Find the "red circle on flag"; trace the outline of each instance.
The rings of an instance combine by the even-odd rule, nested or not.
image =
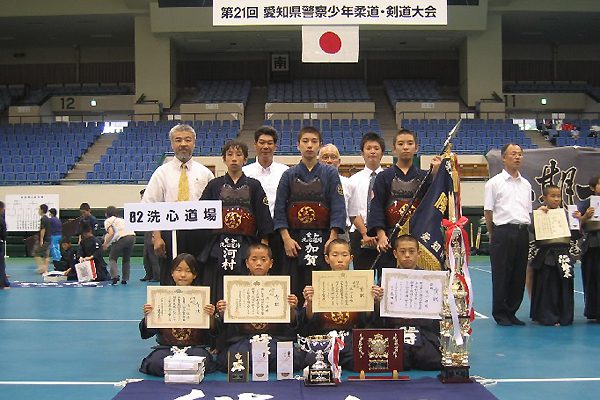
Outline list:
[[[334,54],[340,51],[342,45],[340,36],[333,32],[329,31],[320,36],[319,43],[322,50],[326,53],[330,54]]]

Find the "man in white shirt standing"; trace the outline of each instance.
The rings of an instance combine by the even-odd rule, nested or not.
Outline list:
[[[371,199],[373,195],[372,191],[375,179],[378,173],[382,171],[381,161],[385,151],[385,142],[382,137],[372,131],[364,134],[361,140],[361,154],[365,162],[365,168],[350,177],[350,186],[352,190],[348,211],[352,226],[350,230],[350,240],[352,251],[354,255],[354,268],[365,270],[370,268],[377,256],[377,236],[368,236],[366,224]]]
[[[248,164],[242,168],[243,173],[249,177],[259,180],[267,196],[272,217],[274,212],[276,193],[279,182],[283,172],[289,168],[288,166],[280,163],[274,162],[274,154],[277,148],[278,133],[274,128],[267,126],[261,126],[255,133],[255,139],[254,146],[257,154],[256,158],[256,162]]]
[[[528,253],[530,214],[532,213],[531,184],[519,172],[523,157],[523,151],[519,145],[510,143],[502,147],[501,153],[504,164],[504,170],[486,182],[485,189],[484,214],[490,239],[490,256],[492,272],[493,292],[493,308],[492,313],[497,324],[505,326],[516,325],[526,325],[515,316],[523,299],[528,258]]]
[[[339,167],[341,164],[341,157],[338,148],[332,144],[327,144],[320,149],[318,158],[320,163],[331,165],[339,171]],[[349,206],[350,198],[352,191],[349,178],[339,174],[339,176],[343,189],[347,215]],[[346,232],[337,236],[340,238],[349,241],[348,233],[351,223],[348,215],[346,218]]]
[[[243,173],[247,176],[258,180],[266,194],[271,215],[273,218],[277,188],[282,175],[290,167],[280,163],[274,162],[274,154],[277,148],[278,134],[277,130],[269,126],[262,126],[256,130],[254,146],[256,151],[256,162],[248,164],[242,168]],[[271,272],[276,275],[281,267],[284,255],[284,246],[280,235],[276,233],[269,237],[269,243],[272,250],[274,263]]]
[[[142,201],[144,203],[187,201],[195,201],[199,200],[207,184],[215,175],[205,166],[193,160],[192,154],[195,148],[196,138],[196,133],[190,125],[180,124],[172,128],[169,133],[171,144],[175,157],[155,170],[146,188]],[[170,272],[172,259],[171,232],[153,231],[153,238],[154,249],[160,261],[161,284],[167,284],[170,279]],[[177,238],[177,249],[179,254],[188,253],[197,257],[201,250],[202,236],[202,231],[178,231]]]

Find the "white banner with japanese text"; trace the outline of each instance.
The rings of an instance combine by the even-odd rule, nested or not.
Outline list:
[[[276,2],[265,0],[213,0],[213,26],[240,25],[366,25],[370,24],[385,25],[447,25],[447,0],[442,0],[373,0],[367,1],[345,0],[330,0],[326,2],[310,0],[280,0]]]
[[[202,201],[174,202],[146,203],[128,203],[124,204],[124,219],[127,230],[140,231],[173,230],[218,229],[222,229],[222,202],[219,200],[204,200]]]

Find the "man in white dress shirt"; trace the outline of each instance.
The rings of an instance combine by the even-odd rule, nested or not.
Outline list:
[[[256,152],[256,162],[244,166],[242,170],[245,175],[258,180],[261,184],[266,194],[268,200],[271,217],[274,215],[274,211],[277,188],[282,175],[290,167],[280,163],[274,162],[274,154],[277,148],[278,132],[273,128],[269,126],[263,126],[256,130],[254,145]],[[284,253],[284,246],[280,235],[276,233],[269,237],[269,243],[272,250],[274,263],[271,273],[275,275],[279,273],[283,261]]]
[[[318,158],[320,163],[331,165],[339,171],[339,167],[341,164],[341,157],[338,148],[332,144],[327,144],[320,149]],[[350,198],[352,191],[349,178],[340,174],[339,176],[343,189],[347,215],[348,213]],[[351,224],[349,217],[347,216],[346,219],[346,232],[337,236],[340,238],[349,241],[348,230]]]
[[[279,182],[283,172],[289,168],[288,166],[280,163],[274,162],[274,154],[277,148],[278,133],[274,128],[267,126],[261,126],[255,133],[255,140],[254,145],[256,152],[256,162],[244,166],[242,170],[246,176],[259,180],[267,196],[272,217],[274,212],[276,193]]]
[[[354,255],[354,268],[365,270],[370,268],[377,256],[377,236],[368,236],[366,224],[370,201],[373,195],[372,190],[375,178],[379,172],[384,171],[380,164],[385,151],[385,142],[382,137],[372,131],[364,134],[361,140],[361,154],[365,162],[365,168],[350,177],[350,186],[353,191],[351,194],[348,212],[352,225],[350,232],[350,240],[352,251]]]
[[[171,144],[175,157],[155,170],[146,188],[142,201],[144,203],[187,201],[195,201],[199,200],[207,184],[215,175],[205,166],[193,160],[192,155],[195,148],[196,134],[191,125],[179,124],[172,128],[169,133]],[[161,284],[167,284],[170,279],[170,270],[172,259],[171,232],[154,231],[153,236],[154,249],[160,261]],[[197,257],[201,251],[202,231],[178,231],[177,240],[177,247],[178,253],[189,253]]]
[[[504,164],[504,170],[492,178],[485,184],[484,214],[490,239],[490,256],[492,271],[493,293],[493,307],[492,314],[497,324],[505,326],[516,325],[526,325],[515,316],[523,299],[528,258],[528,252],[530,215],[532,211],[531,185],[519,172],[523,157],[523,151],[519,145],[510,143],[502,147],[501,153]]]

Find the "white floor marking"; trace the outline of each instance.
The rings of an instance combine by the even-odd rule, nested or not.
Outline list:
[[[595,378],[543,378],[521,379],[493,379],[493,381],[501,383],[508,383],[531,382],[575,382],[596,381],[600,381],[600,376]]]
[[[24,318],[2,318],[0,321],[11,322],[140,322],[136,319],[132,320],[127,319],[115,320],[110,320],[106,319],[106,320],[99,319],[95,320],[87,319],[46,319]]]
[[[108,385],[113,386],[119,382],[79,382],[57,381],[56,382],[50,381],[0,381],[0,385]]]

